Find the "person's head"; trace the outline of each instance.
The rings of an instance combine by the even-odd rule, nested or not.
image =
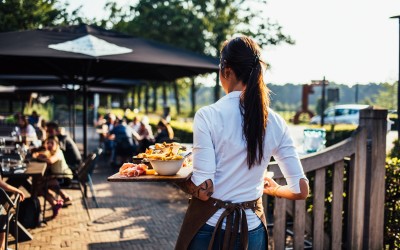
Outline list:
[[[226,93],[229,93],[232,89],[237,90],[236,85],[241,84],[243,91],[240,100],[240,107],[243,120],[243,132],[247,145],[247,162],[250,168],[256,163],[260,164],[263,157],[263,143],[267,124],[269,101],[269,91],[263,79],[263,70],[266,65],[261,59],[261,50],[257,43],[249,37],[241,36],[224,42],[221,50],[220,67],[220,77],[221,83]]]
[[[111,124],[113,124],[114,123],[116,119],[116,115],[112,113],[110,113],[107,118],[107,122]]]
[[[166,130],[168,133],[169,138],[172,139],[173,139],[174,135],[173,129],[172,128],[169,124],[165,119],[162,119],[158,122],[157,127],[159,131]]]
[[[46,123],[46,132],[48,136],[55,136],[59,134],[60,134],[60,129],[58,123],[54,122],[50,122]]]
[[[50,151],[52,153],[56,152],[59,146],[59,141],[57,137],[58,136],[52,135],[50,136],[48,136],[44,142],[44,146],[46,150]]]
[[[22,115],[18,117],[18,126],[21,128],[25,128],[27,127],[29,123],[27,118],[26,116],[22,116]]]

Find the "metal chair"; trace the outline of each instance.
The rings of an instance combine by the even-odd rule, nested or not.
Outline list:
[[[86,207],[88,208],[88,206],[86,202],[87,194],[87,187],[89,186],[92,196],[92,198],[97,208],[99,207],[98,203],[96,199],[95,193],[91,176],[92,173],[96,164],[96,160],[98,156],[102,153],[102,149],[98,149],[96,153],[91,153],[80,166],[77,170],[76,174],[78,178],[78,180],[82,193]]]
[[[15,250],[19,249],[18,248],[18,221],[19,205],[20,195],[18,194],[12,199],[1,187],[0,189],[0,205],[4,207],[6,212],[6,226],[5,245],[5,249],[9,248],[8,247],[8,238],[10,231],[10,223],[14,224],[13,228],[14,230],[13,234],[15,239]]]

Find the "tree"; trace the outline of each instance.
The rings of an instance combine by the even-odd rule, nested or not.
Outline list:
[[[83,23],[83,19],[78,15],[80,8],[74,10],[70,16],[66,10],[66,6],[61,4],[59,0],[22,0],[24,1],[16,0],[4,0],[0,2],[0,32],[35,29],[39,28],[65,24]]]
[[[397,82],[396,82],[392,84],[388,83],[384,83],[382,84],[382,88],[375,96],[375,105],[391,110],[396,110],[397,108]]]
[[[276,45],[282,42],[291,44],[295,42],[288,36],[283,33],[280,25],[272,22],[263,14],[261,10],[267,8],[265,0],[252,1],[238,0],[229,1],[223,0],[193,0],[189,1],[179,0],[162,1],[158,0],[140,0],[137,4],[129,7],[126,12],[123,8],[118,8],[115,3],[110,2],[105,6],[111,13],[110,17],[101,21],[101,25],[106,26],[110,21],[115,29],[130,34],[152,39],[167,43],[201,53],[218,57],[221,44],[228,38],[236,34],[242,34],[252,36],[261,46],[268,45]],[[219,83],[215,85],[214,100],[219,99],[220,92]]]

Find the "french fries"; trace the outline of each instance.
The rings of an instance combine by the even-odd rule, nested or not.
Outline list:
[[[164,161],[173,160],[179,160],[183,158],[184,157],[173,153],[173,148],[180,144],[172,143],[169,144],[164,142],[165,143],[156,143],[155,146],[155,150],[150,149],[146,149],[145,153],[141,153],[137,155],[137,157],[142,158],[146,158],[152,160],[160,160]]]

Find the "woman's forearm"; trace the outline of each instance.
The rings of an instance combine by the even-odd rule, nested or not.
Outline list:
[[[184,192],[189,194],[201,200],[205,201],[209,199],[213,193],[213,182],[209,179],[205,181],[197,187],[191,180],[192,179],[188,179],[188,180],[184,182],[180,182],[176,183]]]
[[[264,188],[264,193],[273,196],[280,198],[284,198],[292,200],[303,200],[307,198],[309,193],[309,189],[308,182],[304,179],[300,179],[299,183],[300,187],[300,193],[293,193],[289,188],[287,185],[279,185],[279,184],[268,186]]]

